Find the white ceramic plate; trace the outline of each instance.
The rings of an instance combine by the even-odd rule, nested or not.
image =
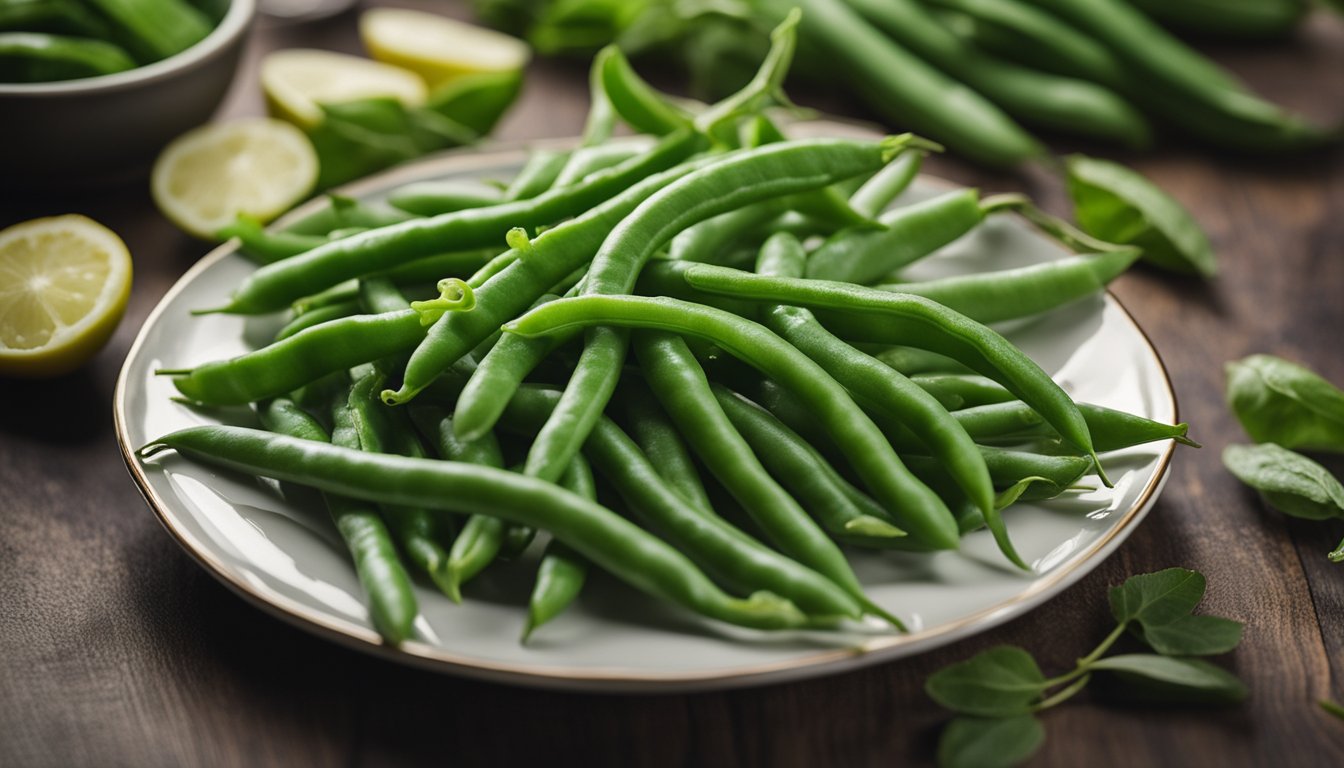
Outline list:
[[[208,421],[207,417],[169,399],[176,393],[169,379],[152,375],[156,368],[180,368],[239,354],[273,334],[280,317],[190,316],[190,309],[219,306],[252,266],[226,243],[199,262],[173,287],[146,322],[124,364],[114,402],[118,438],[132,476],[168,532],[213,575],[255,605],[318,635],[402,662],[487,679],[537,686],[591,690],[690,690],[762,684],[838,672],[918,653],[986,630],[1036,607],[1083,576],[1111,553],[1142,519],[1162,488],[1173,447],[1169,441],[1109,454],[1103,460],[1116,487],[1013,508],[1006,515],[1016,546],[1035,571],[1026,575],[1007,564],[985,532],[968,535],[961,550],[930,555],[853,553],[852,562],[871,598],[907,620],[912,632],[898,635],[860,627],[845,633],[758,633],[715,624],[649,599],[611,579],[595,576],[579,602],[523,645],[519,643],[536,555],[492,569],[467,586],[465,603],[457,606],[430,588],[417,587],[422,614],[416,639],[391,649],[372,630],[349,559],[324,512],[283,499],[273,484],[194,464],[170,452],[143,464],[132,452],[168,431]],[[1174,395],[1153,345],[1112,296],[1084,300],[1004,331],[1078,399],[1173,423],[1176,413]],[[1017,266],[1063,256],[1060,248],[1014,217],[995,217],[918,268],[926,276]],[[366,181],[348,191],[371,199],[408,181],[446,177],[508,179],[526,158],[521,148],[438,156]],[[922,199],[950,188],[945,182],[921,178],[905,198]],[[830,124],[807,133],[853,133],[854,128]]]

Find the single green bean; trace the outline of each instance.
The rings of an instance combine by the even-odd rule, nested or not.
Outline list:
[[[561,613],[577,598],[586,580],[588,562],[560,541],[553,538],[548,542],[539,564],[535,584],[529,599],[528,619],[523,634],[524,643],[535,630]],[[591,467],[580,454],[560,478],[561,487],[589,501],[597,501],[595,482]]]
[[[476,181],[457,179],[443,179],[409,183],[388,193],[388,202],[397,209],[419,216],[432,216],[464,210],[486,207],[504,202],[505,196],[498,188]]]

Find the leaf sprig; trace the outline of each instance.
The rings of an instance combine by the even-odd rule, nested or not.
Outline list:
[[[1248,690],[1236,676],[1197,657],[1230,652],[1241,640],[1243,624],[1229,619],[1192,613],[1205,593],[1206,578],[1197,571],[1173,568],[1133,577],[1109,591],[1110,608],[1117,625],[1107,637],[1067,673],[1047,679],[1030,653],[1018,646],[998,646],[936,672],[926,683],[926,691],[935,701],[958,714],[943,731],[938,750],[939,765],[949,767],[1007,768],[1028,759],[1043,743],[1045,731],[1036,714],[1066,701],[1087,686],[1095,672],[1108,673],[1138,696],[1166,702],[1228,704],[1244,700]],[[1105,655],[1127,631],[1156,653]]]

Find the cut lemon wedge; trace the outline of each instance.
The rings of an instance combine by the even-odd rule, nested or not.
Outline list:
[[[161,212],[185,231],[203,239],[216,240],[218,231],[244,213],[266,222],[292,207],[310,193],[318,176],[318,160],[314,147],[303,132],[289,123],[269,118],[254,118],[207,125],[188,132],[169,144],[156,160],[151,177],[151,193]]]
[[[122,240],[104,226],[84,216],[73,214],[25,221],[0,231],[0,375],[40,379],[69,373],[90,358],[107,342],[123,315],[132,283],[131,256]]]
[[[462,75],[489,72],[517,71],[525,67],[530,57],[530,49],[526,43],[508,35],[434,14],[414,10],[393,8],[375,8],[364,12],[359,19],[360,34],[366,49],[374,59],[404,68],[420,75],[434,90]]]
[[[420,106],[427,98],[426,82],[417,74],[402,68],[356,56],[314,49],[289,49],[269,53],[261,63],[261,83],[272,115],[306,128],[314,127],[322,121],[323,113],[319,105],[341,103],[379,97],[391,97],[408,106]]]

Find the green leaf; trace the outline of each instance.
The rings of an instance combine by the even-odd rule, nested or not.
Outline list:
[[[1136,633],[1151,647],[1160,654],[1168,656],[1201,656],[1221,654],[1230,651],[1238,645],[1242,636],[1243,626],[1240,622],[1220,617],[1197,615],[1187,615],[1167,624],[1136,628]]]
[[[1075,217],[1084,232],[1109,242],[1139,246],[1143,251],[1143,258],[1163,268],[1179,272],[1212,276],[1216,270],[1215,258],[1209,240],[1196,221],[1179,203],[1138,173],[1114,163],[1074,154],[1067,162],[1068,187],[1075,206]]]
[[[1319,464],[1306,457],[1271,443],[1255,446],[1229,445],[1222,454],[1224,465],[1242,482],[1259,491],[1270,505],[1287,515],[1312,520],[1344,518],[1344,486],[1327,470]]]
[[[1180,568],[1173,568],[1153,573],[1133,576],[1121,585],[1110,590],[1109,597],[1112,612],[1118,623],[1137,622],[1145,628],[1166,625],[1188,616],[1203,596],[1206,584],[1204,576],[1198,572]]]
[[[1228,404],[1248,434],[1258,443],[1271,442],[1287,448],[1344,452],[1344,391],[1307,368],[1270,355],[1253,355],[1226,365]]]
[[[953,720],[943,729],[937,753],[938,765],[942,768],[1010,768],[1025,761],[1033,755],[1044,741],[1044,728],[1034,716],[1025,714],[1001,719],[960,717]]]
[[[1200,659],[1180,658],[1148,654],[1131,654],[1106,657],[1091,664],[1093,670],[1113,672],[1135,687],[1144,699],[1166,703],[1234,703],[1243,700],[1247,694],[1246,686],[1232,673]]]
[[[993,717],[1009,716],[1027,712],[1046,687],[1046,681],[1032,656],[1023,649],[1013,646],[999,646],[983,652],[965,661],[951,665],[937,672],[928,679],[925,689],[929,696],[946,708],[965,714]]]
[[[469,74],[454,79],[431,94],[424,110],[445,117],[470,133],[471,141],[489,134],[520,93],[523,81],[523,71],[506,71]]]

